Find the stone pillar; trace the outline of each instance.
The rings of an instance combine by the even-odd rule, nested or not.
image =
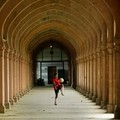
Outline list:
[[[28,91],[27,84],[28,86],[28,77],[27,64],[27,60],[25,58],[23,61],[23,72],[24,70],[23,75],[23,81],[24,79],[23,84],[23,91],[25,95]],[[74,78],[75,82],[74,80],[74,85],[73,85],[75,89],[76,87],[76,79]],[[74,70],[76,74],[76,69],[74,67],[75,70]],[[76,77],[75,75],[74,73],[74,77]],[[74,62],[75,62],[75,61],[74,60]],[[76,66],[76,63],[75,64]]]
[[[81,67],[80,74],[81,72],[80,76],[82,77],[80,77],[82,85],[81,86],[81,90],[83,95],[84,93],[84,85],[85,87],[84,80],[84,58],[82,56],[81,63]]]
[[[107,68],[106,63],[106,47],[104,46],[102,46],[101,60],[101,82],[102,90],[101,88],[102,92],[102,95],[101,108],[106,108],[107,103],[107,99],[108,87],[107,88],[108,84],[107,86],[106,73],[107,75],[106,70],[107,72],[106,66]]]
[[[93,92],[93,58],[91,54],[90,59],[90,73],[89,71],[90,77],[90,90],[89,99],[92,100]]]
[[[29,59],[27,63],[28,73],[27,72],[28,79],[27,77],[28,81],[28,91],[30,91],[30,63]]]
[[[96,53],[94,53],[93,56],[93,92],[92,101],[95,102],[96,102],[97,94],[97,71],[96,73],[97,69],[96,67],[98,66],[95,64],[97,64],[97,60],[96,56],[97,58]]]
[[[16,87],[17,91],[17,97],[19,101],[20,97],[20,91],[19,87],[20,83],[20,62],[19,55],[17,53],[17,58],[16,62],[17,68],[17,74],[16,78],[17,76],[16,86],[17,88]]]
[[[5,93],[4,90],[5,92],[4,83],[5,85],[4,80],[4,52],[5,48],[3,44],[1,42],[0,47],[0,113],[5,113],[5,109],[6,111],[5,106]]]
[[[5,62],[4,66],[5,64],[4,68],[4,72],[5,86],[5,105],[6,109],[9,109],[10,108],[10,104],[9,95],[10,94],[9,91],[9,52],[10,50],[6,48],[5,51],[4,64]]]
[[[22,96],[22,58],[23,57],[19,56],[19,84],[18,88],[19,86],[18,90],[19,88],[19,94],[21,98]]]
[[[84,60],[84,95],[86,95],[87,89],[87,60],[85,55]]]
[[[13,98],[15,102],[17,102],[16,89],[16,70],[17,72],[16,65],[16,53],[14,53],[13,56]]]
[[[21,87],[22,93],[21,91],[22,95],[22,97],[25,93],[25,86],[24,88],[25,84],[25,75],[24,77],[25,69],[24,60],[22,56],[21,63]]]
[[[120,39],[116,39],[115,42],[116,40],[115,47],[115,61],[116,59],[115,64],[115,76],[116,80],[114,81],[116,81],[115,84],[115,92],[116,98],[114,111],[114,115],[115,119],[120,119]]]
[[[25,65],[25,72],[26,74],[23,75],[25,76],[25,95],[28,92],[28,68],[27,68],[27,60],[25,60],[25,64],[24,65]],[[77,64],[76,64],[77,67]],[[75,76],[76,77],[76,76]],[[77,82],[77,81],[76,81]],[[77,84],[77,83],[76,84]],[[76,87],[75,87],[76,88]]]
[[[89,75],[90,69],[89,62],[90,64],[89,57],[87,57],[87,63],[86,64],[87,68],[86,66],[87,70],[86,68],[87,74],[86,78],[87,76],[87,86],[86,97],[89,97],[90,89],[90,80]]]
[[[77,69],[77,84],[76,88],[79,92],[80,91],[80,87],[79,89],[80,86],[79,84],[80,80],[79,82],[80,78],[79,79],[80,75],[79,77],[80,70],[79,65],[79,57],[76,61],[77,67],[76,65]]]
[[[83,84],[83,94],[85,94],[85,83],[86,85],[85,80],[85,60],[83,56],[83,66],[82,64],[83,70],[82,78]]]
[[[79,62],[80,73],[79,74],[80,78],[79,76],[80,80],[80,85],[81,93],[84,94],[84,82],[83,75],[84,77],[83,66],[83,58],[82,56]]]
[[[101,52],[99,48],[98,47],[97,54],[97,95],[96,104],[99,105],[101,104],[101,53],[99,52]]]
[[[33,87],[33,70],[32,72],[33,69],[32,68],[33,64],[32,66],[32,62],[29,57],[29,77],[30,89]],[[70,76],[69,73],[69,69],[68,71],[68,80]],[[68,66],[69,68],[69,65]]]
[[[109,88],[108,92],[109,90],[108,96],[108,100],[107,111],[108,113],[112,113],[114,111],[113,107],[114,109],[113,104],[113,43],[108,43],[108,82],[109,86],[108,90]]]
[[[10,104],[13,105],[14,104],[13,93],[13,51],[10,51],[9,54],[9,90],[10,96],[9,94],[10,100]]]
[[[73,60],[73,80],[74,80],[73,84],[73,88],[77,89],[76,88],[76,82],[77,82],[76,78],[77,74],[76,73],[77,69],[76,71],[76,65],[77,65],[75,60]]]

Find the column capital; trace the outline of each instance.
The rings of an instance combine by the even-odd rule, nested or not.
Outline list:
[[[101,56],[101,48],[99,46],[96,50],[96,54],[97,58],[100,58]]]
[[[100,58],[101,56],[101,52],[99,52],[101,51],[97,52],[97,58]]]
[[[101,47],[101,53],[102,55],[100,56],[104,57],[106,53],[107,48],[105,47],[107,46],[103,45]]]
[[[79,64],[79,58],[76,58],[76,63]]]
[[[112,43],[107,43],[107,48],[108,54],[113,54],[114,44]]]
[[[9,58],[12,59],[13,57],[14,52],[11,50],[9,52]]]
[[[89,57],[91,62],[93,59],[93,55],[91,54]]]
[[[20,55],[18,53],[16,56],[17,61],[21,60],[20,59]]]
[[[1,44],[0,42],[0,57],[3,57],[5,49],[5,48],[4,44]]]
[[[7,59],[10,52],[10,49],[9,48],[5,48],[5,53],[4,55]]]
[[[107,49],[113,49],[114,44],[112,43],[114,42],[110,43],[112,42],[109,43],[108,41],[107,45]]]
[[[120,52],[120,38],[116,38],[114,39],[115,43],[114,41],[114,47],[115,51]]]
[[[90,59],[90,57],[88,55],[86,59],[88,62]]]
[[[5,50],[5,44],[1,42],[0,43],[0,51]]]

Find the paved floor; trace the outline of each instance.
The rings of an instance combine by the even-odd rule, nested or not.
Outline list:
[[[59,92],[58,105],[54,105],[54,95],[53,88],[51,87],[46,88],[36,87],[38,88],[33,88],[30,92],[23,97],[10,109],[4,114],[0,114],[0,120],[110,120],[114,117],[113,114],[110,114],[106,113],[106,111],[102,109],[98,106],[93,103],[78,92],[69,87],[66,87],[65,90],[65,96],[62,96]]]

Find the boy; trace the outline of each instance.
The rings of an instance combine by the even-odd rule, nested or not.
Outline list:
[[[55,103],[53,104],[57,105],[57,101],[59,90],[61,89],[62,85],[59,79],[56,77],[57,73],[54,73],[54,78],[53,76],[52,81],[55,93]]]

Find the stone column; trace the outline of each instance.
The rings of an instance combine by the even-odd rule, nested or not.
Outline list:
[[[83,83],[82,78],[82,58],[80,58],[79,63],[79,82],[80,80],[79,84],[80,88],[80,92],[83,93],[83,86],[82,81]]]
[[[84,93],[84,85],[85,87],[84,82],[84,58],[82,56],[81,63],[81,67],[80,74],[81,78],[80,76],[81,81],[82,85],[81,83],[81,90],[83,95]]]
[[[26,71],[25,77],[26,83],[25,87],[25,91],[28,92],[28,61],[26,59],[25,63],[25,67]],[[76,69],[76,71],[77,71],[77,70]],[[77,82],[77,81],[76,80],[76,82]]]
[[[80,90],[80,89],[79,86],[80,88],[79,83],[80,82],[79,79],[80,81],[79,76],[80,71],[78,70],[80,69],[79,66],[79,57],[76,61],[77,65],[76,68],[77,66],[77,84],[76,88],[79,92]]]
[[[17,102],[16,89],[16,70],[17,72],[16,65],[16,53],[14,53],[13,56],[13,97],[15,102]]]
[[[101,60],[101,82],[102,86],[101,84],[102,88],[101,91],[102,89],[102,97],[101,101],[102,99],[101,104],[101,108],[106,108],[107,102],[108,86],[107,88],[108,84],[107,86],[106,73],[107,75],[106,70],[107,72],[106,66],[107,68],[106,63],[106,47],[104,46],[102,46]]]
[[[19,75],[20,73],[19,68],[20,70],[19,65],[19,56],[20,55],[16,54],[16,97],[18,101],[20,99],[19,88]]]
[[[10,93],[9,88],[9,52],[10,50],[6,48],[5,51],[5,55],[4,59],[5,57],[4,61],[5,65],[4,68],[4,72],[5,86],[5,106],[7,110],[8,108],[9,110],[10,106],[9,93],[10,95],[9,91]]]
[[[76,71],[76,65],[77,65],[75,60],[73,60],[73,81],[74,79],[73,84],[73,88],[77,89],[76,88],[76,81],[77,83],[76,76],[77,76]]]
[[[19,89],[19,94],[21,98],[22,96],[22,58],[23,57],[19,56],[19,87],[18,85]]]
[[[24,87],[25,89],[24,90],[26,95],[26,92],[28,92],[27,88],[28,82],[27,84],[28,76],[27,65],[27,61],[26,59],[24,64],[25,74],[24,72],[25,80],[25,86]]]
[[[90,77],[90,90],[89,99],[92,100],[93,92],[93,59],[91,54],[90,59],[90,73],[89,71]]]
[[[25,95],[27,91],[27,70],[26,63],[26,59],[24,59],[26,58],[22,59],[22,87],[23,95]]]
[[[108,71],[109,69],[108,74],[108,82],[109,86],[108,90],[109,88],[108,92],[109,90],[108,96],[108,100],[107,111],[108,113],[112,113],[114,111],[113,107],[114,109],[113,104],[113,43],[108,43]]]
[[[21,80],[21,84],[22,92],[22,96],[25,95],[25,62],[23,57],[22,60],[22,64],[21,71],[22,73],[21,78],[22,76]]]
[[[10,104],[13,105],[14,104],[13,93],[13,51],[10,51],[9,54],[9,90],[10,96],[9,94],[10,100]]]
[[[97,56],[95,52],[93,55],[93,92],[92,101],[95,102],[96,102],[97,94],[97,71],[96,73],[97,69]]]
[[[87,65],[86,63],[87,69],[86,68],[87,73],[87,77],[86,75],[87,79],[87,90],[86,97],[90,98],[89,97],[90,89],[90,76],[89,78],[90,74],[90,60],[88,55],[87,60]]]
[[[83,71],[82,74],[83,88],[83,92],[82,92],[84,95],[85,91],[85,60],[83,56],[82,68]]]
[[[97,53],[97,95],[96,104],[99,105],[101,104],[101,53],[100,48],[98,48]]]
[[[120,39],[116,39],[115,42],[116,40],[115,47],[115,61],[116,59],[115,64],[115,76],[116,80],[114,81],[116,81],[115,84],[115,92],[116,98],[114,111],[114,115],[115,119],[120,119]]]
[[[32,62],[33,61],[29,60],[29,77],[30,89],[33,87],[33,75]],[[69,73],[70,69],[69,68],[68,74],[68,80],[70,76]],[[67,66],[69,67],[69,65]]]
[[[6,111],[5,106],[5,93],[4,90],[5,92],[4,83],[5,85],[4,80],[4,52],[5,48],[3,44],[1,42],[0,47],[0,113],[5,113],[5,109]]]
[[[17,64],[16,62],[17,68],[17,79],[16,83],[17,95],[18,101],[20,98],[20,88],[19,90],[20,82],[20,61],[18,53],[17,55],[17,61],[16,59]]]
[[[29,93],[30,89],[30,61],[28,59],[27,66],[28,72],[27,70],[28,74],[27,72],[28,85],[28,89],[27,87]]]
[[[86,95],[87,89],[87,60],[85,55],[84,60],[84,95]]]

